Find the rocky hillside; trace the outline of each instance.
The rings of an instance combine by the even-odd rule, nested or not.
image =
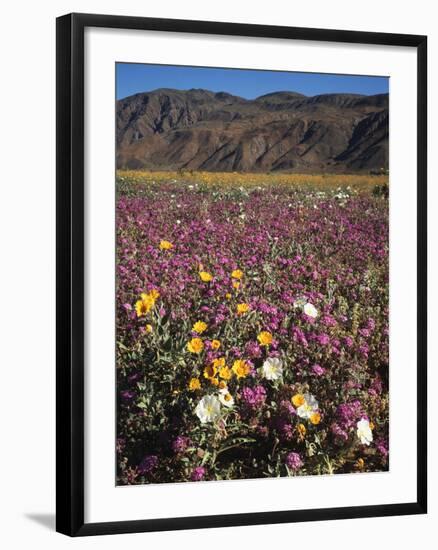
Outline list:
[[[117,164],[119,168],[172,170],[179,169],[217,171],[340,171],[374,171],[388,168],[388,95],[327,94],[308,97],[297,93],[284,91],[269,94],[249,100],[222,92],[218,93],[200,89],[186,90],[159,89],[151,92],[141,93],[119,100],[116,107],[117,129]]]

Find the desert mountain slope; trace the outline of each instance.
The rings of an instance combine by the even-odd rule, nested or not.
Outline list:
[[[169,89],[159,89],[151,92],[141,93],[117,101],[116,110],[117,138],[117,164],[119,168],[175,170],[179,169],[221,171],[368,171],[388,168],[388,94],[369,96],[350,94],[328,94],[309,97],[289,91],[280,91],[249,100],[223,92],[215,93],[207,90],[195,89],[184,91]]]

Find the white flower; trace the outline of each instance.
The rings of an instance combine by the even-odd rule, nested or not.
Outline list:
[[[304,306],[303,310],[306,315],[312,318],[316,318],[318,316],[318,312],[314,305],[310,303],[306,303]]]
[[[220,390],[219,391],[219,400],[224,406],[229,408],[233,406],[234,406],[234,399],[231,395],[228,390],[228,388],[224,388]]]
[[[260,370],[262,376],[268,380],[277,380],[281,378],[283,373],[283,365],[282,361],[278,358],[270,358],[272,357],[266,359],[262,366]]]
[[[305,400],[304,404],[303,404],[297,408],[297,415],[302,418],[308,419],[317,411],[319,407],[318,403],[316,399],[312,394],[307,393],[303,395]]]
[[[209,422],[213,422],[219,418],[220,414],[220,401],[216,396],[212,395],[205,395],[201,400],[196,407],[195,412],[198,417],[203,424]]]
[[[373,440],[373,436],[369,421],[365,419],[361,419],[361,420],[357,422],[357,435],[360,440],[362,444],[369,445]]]

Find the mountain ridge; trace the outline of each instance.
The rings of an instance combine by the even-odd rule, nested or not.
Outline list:
[[[268,93],[253,99],[247,99],[225,92],[215,92],[203,89],[178,90],[163,88],[135,94],[116,101],[117,168],[164,170],[169,169],[181,169],[223,171],[368,171],[388,169],[389,95],[385,94],[368,95],[339,93],[308,96],[292,91],[280,91]]]

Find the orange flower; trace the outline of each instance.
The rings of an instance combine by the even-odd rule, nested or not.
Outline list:
[[[314,425],[318,425],[319,424],[321,420],[321,416],[319,412],[315,412],[311,414],[309,418],[310,422]]]
[[[213,350],[218,350],[220,348],[221,344],[219,340],[213,339],[211,343],[211,346]]]
[[[250,367],[246,361],[241,359],[237,359],[239,360],[234,361],[233,365],[232,370],[236,375],[238,379],[246,377],[250,372]]]
[[[205,367],[204,370],[203,376],[208,379],[212,379],[217,373],[217,368],[213,365],[209,365]]]
[[[206,323],[202,321],[198,321],[193,325],[192,330],[193,331],[199,334],[200,334],[207,330],[208,327]]]
[[[216,369],[220,369],[220,368],[225,366],[225,357],[221,357],[213,360],[212,364]]]
[[[162,240],[160,243],[159,248],[162,250],[169,250],[173,248],[174,246],[172,243],[166,240]]]
[[[232,278],[237,279],[242,279],[244,274],[243,273],[240,269],[235,269],[237,270],[233,270],[231,274]]]
[[[305,398],[303,394],[296,394],[292,397],[291,401],[293,405],[297,408],[304,404],[305,402]]]
[[[195,391],[200,389],[201,388],[201,384],[199,379],[197,378],[191,378],[188,386],[190,391]]]
[[[298,438],[301,440],[303,440],[306,434],[306,427],[304,426],[305,425],[301,423],[297,425]]]
[[[137,317],[145,316],[150,310],[152,306],[149,302],[141,300],[138,300],[135,304],[135,308],[137,315]]]
[[[153,289],[149,292],[149,296],[153,298],[154,300],[158,299],[158,298],[160,295],[159,291],[155,289]]]
[[[257,338],[260,344],[264,346],[268,346],[272,344],[273,338],[272,334],[267,331],[261,331],[257,337]]]
[[[147,293],[141,293],[140,298],[135,305],[135,309],[138,317],[144,316],[154,307],[156,300],[160,295],[157,290],[154,289]]]
[[[232,376],[233,371],[227,366],[222,366],[219,370],[219,377],[223,379],[224,380],[229,380],[233,377]]]
[[[199,274],[200,277],[203,282],[208,282],[212,281],[213,277],[209,272],[204,271],[200,271]]]
[[[237,305],[237,313],[238,315],[242,315],[248,312],[250,308],[249,304],[245,303],[241,303]]]
[[[189,352],[198,354],[201,353],[204,348],[204,346],[203,341],[199,338],[193,338],[192,338],[189,343],[188,341],[187,348]]]

